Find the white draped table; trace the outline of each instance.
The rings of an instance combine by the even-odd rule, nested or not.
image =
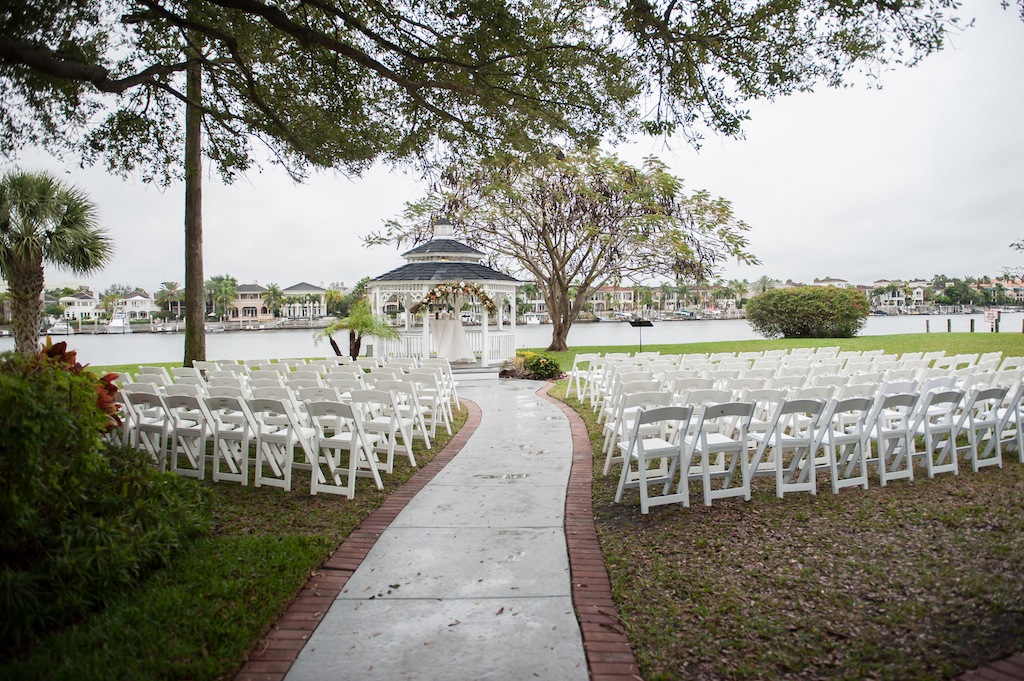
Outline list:
[[[437,356],[453,362],[462,361],[475,361],[475,357],[460,320],[439,319],[430,321],[430,327],[434,334],[434,342]]]

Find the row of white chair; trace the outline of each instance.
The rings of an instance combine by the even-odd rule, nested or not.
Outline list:
[[[915,466],[922,466],[928,477],[947,472],[958,474],[961,457],[976,471],[988,466],[1002,466],[1002,451],[1015,449],[1024,464],[1024,432],[1021,427],[1024,387],[1018,386],[1011,391],[1008,387],[980,388],[967,393],[956,389],[914,393],[892,393],[842,399],[789,399],[673,404],[669,393],[653,392],[632,399],[638,409],[622,424],[614,447],[606,452],[605,474],[613,463],[621,465],[615,501],[621,501],[625,489],[639,488],[641,511],[646,514],[651,506],[675,503],[689,504],[689,482],[701,481],[704,501],[737,496],[750,500],[752,479],[761,475],[774,476],[777,496],[800,491],[817,494],[817,472],[827,471],[834,494],[844,487],[868,487],[868,466],[875,469],[881,486],[898,479],[913,479]],[[660,486],[661,494],[651,495],[650,485]],[[916,439],[921,437],[922,449],[916,450]],[[956,444],[962,434],[967,439],[963,445]]]
[[[238,387],[212,387],[203,395],[163,394],[141,384],[126,385],[118,394],[123,414],[122,441],[148,450],[161,470],[170,458],[170,467],[177,473],[201,478],[205,475],[207,442],[213,447],[213,480],[232,480],[247,484],[250,463],[255,468],[255,485],[272,485],[290,489],[292,467],[328,466],[329,476],[322,470],[312,476],[310,490],[354,494],[354,481],[338,490],[338,451],[329,459],[323,441],[336,444],[337,438],[347,438],[357,467],[363,459],[376,461],[376,453],[387,455],[378,465],[384,472],[391,472],[396,451],[406,454],[413,466],[412,438],[421,437],[428,448],[440,422],[451,432],[447,400],[437,393],[421,401],[415,381],[378,381],[374,390],[357,385],[343,395],[335,387],[306,387],[295,393],[284,387],[259,387],[244,395]],[[344,404],[345,418],[334,418],[334,432],[324,432],[323,404]],[[306,464],[294,460],[296,444],[304,451]],[[369,452],[364,455],[354,445],[370,444]],[[249,458],[249,444],[255,444],[255,458]],[[350,466],[345,469],[354,477],[356,469]]]

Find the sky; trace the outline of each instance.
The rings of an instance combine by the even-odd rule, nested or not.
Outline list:
[[[898,68],[880,74],[881,90],[863,86],[798,94],[774,101],[752,103],[744,139],[706,138],[698,151],[682,140],[642,140],[613,149],[634,164],[653,153],[692,189],[705,189],[732,202],[735,215],[750,226],[749,247],[761,265],[723,264],[722,278],[755,280],[762,276],[807,283],[827,276],[865,285],[877,280],[1000,275],[1005,267],[1024,265],[1024,255],[1008,248],[1024,231],[1024,27],[1015,6],[1002,11],[997,0],[968,0],[962,14],[976,17],[975,26],[950,37],[948,47],[912,69]],[[361,239],[401,213],[405,203],[423,196],[424,186],[415,175],[376,166],[359,179],[321,172],[298,186],[281,170],[267,165],[226,187],[216,176],[207,176],[204,188],[204,276],[231,275],[241,284],[353,284],[365,276],[376,276],[404,264],[400,250],[389,246],[365,247]],[[48,268],[45,287],[84,284],[99,292],[116,283],[156,291],[164,281],[184,281],[183,186],[159,189],[29,151],[17,162],[25,169],[50,169],[87,192],[100,207],[100,220],[115,242],[115,256],[104,270],[86,279]]]

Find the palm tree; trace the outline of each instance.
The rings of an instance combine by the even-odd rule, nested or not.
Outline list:
[[[333,338],[333,334],[344,329],[349,331],[349,355],[354,360],[358,358],[361,349],[362,341],[365,336],[372,336],[385,340],[395,339],[399,337],[399,333],[382,318],[373,314],[368,300],[364,298],[353,304],[349,312],[349,316],[332,323],[322,330],[314,333],[314,339],[317,343],[327,337],[337,357],[342,355],[341,350]]]
[[[100,305],[106,314],[108,318],[121,306],[124,299],[124,295],[114,292],[103,296],[100,301]]]
[[[754,284],[754,290],[758,293],[764,293],[773,289],[778,282],[779,281],[767,275],[761,275]]]
[[[686,308],[692,293],[691,287],[686,282],[679,282],[675,289],[676,296],[677,298],[676,309]]]
[[[268,284],[266,292],[262,295],[262,300],[274,317],[280,317],[281,309],[285,302],[286,297],[279,285],[275,283]]]
[[[237,280],[233,277],[226,275],[218,275],[210,278],[205,285],[207,294],[210,298],[214,308],[214,312],[219,314],[222,319],[227,316],[228,307],[235,298],[237,294]]]
[[[727,288],[729,292],[736,301],[736,305],[737,309],[741,309],[744,296],[747,294],[749,286],[747,280],[729,280]]]
[[[167,309],[170,314],[172,305],[176,304],[178,309],[178,315],[180,318],[181,308],[181,304],[184,299],[184,291],[177,282],[169,281],[162,283],[160,290],[155,294],[154,301],[159,307]]]
[[[664,312],[666,305],[670,296],[672,292],[672,286],[667,282],[662,282],[659,288],[661,293],[660,304],[659,309]]]
[[[0,273],[8,283],[16,350],[21,353],[34,353],[38,349],[40,304],[44,283],[44,262],[78,274],[86,274],[101,269],[112,256],[112,245],[105,231],[97,226],[96,205],[79,189],[64,184],[49,174],[18,171],[7,172],[0,180]]]

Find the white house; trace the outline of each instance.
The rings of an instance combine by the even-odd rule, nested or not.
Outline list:
[[[285,317],[294,319],[322,317],[326,315],[326,289],[304,282],[282,289],[286,297],[286,302],[282,309],[282,313]]]
[[[141,290],[137,290],[125,295],[118,307],[125,312],[129,320],[142,319],[149,319],[153,314],[161,312],[161,308],[157,305],[149,294]]]
[[[61,297],[58,302],[64,308],[63,317],[67,320],[91,320],[98,317],[102,317],[104,313],[100,307],[98,298],[95,293],[79,291],[73,294]]]

